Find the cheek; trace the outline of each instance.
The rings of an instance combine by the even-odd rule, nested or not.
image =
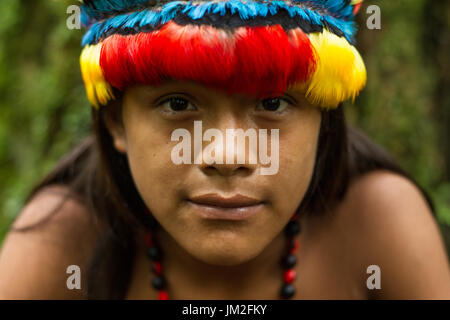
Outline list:
[[[279,172],[276,178],[276,184],[280,187],[276,189],[277,203],[284,211],[293,214],[300,204],[309,186],[313,173],[316,156],[318,136],[320,127],[320,120],[304,126],[300,125],[283,137],[280,141],[280,167]]]
[[[147,206],[157,219],[166,212],[172,212],[177,208],[174,208],[175,202],[173,201],[174,197],[181,196],[176,194],[180,180],[185,174],[185,166],[176,166],[171,160],[171,152],[175,142],[170,141],[170,132],[166,132],[167,130],[151,124],[139,125],[139,122],[134,122],[134,126],[127,130],[127,155],[131,172],[138,191]]]

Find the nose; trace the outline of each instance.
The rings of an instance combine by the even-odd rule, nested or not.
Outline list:
[[[258,157],[258,131],[254,128],[246,128],[241,121],[227,120],[217,127],[209,128],[204,131],[204,138],[202,154],[203,160],[199,166],[203,173],[209,176],[215,175],[226,176],[249,176],[253,174],[257,168]]]

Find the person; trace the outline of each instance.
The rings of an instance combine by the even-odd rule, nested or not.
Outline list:
[[[82,20],[88,29],[83,41],[84,48],[80,59],[82,72],[93,115],[93,134],[59,162],[33,191],[5,239],[0,257],[0,299],[446,299],[450,298],[450,272],[444,245],[433,215],[433,206],[426,193],[383,149],[346,121],[342,103],[356,96],[366,83],[366,68],[354,44],[354,17],[362,1],[337,0],[279,1],[230,0],[208,1],[84,0]]]

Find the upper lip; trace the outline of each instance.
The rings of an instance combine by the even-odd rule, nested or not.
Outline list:
[[[225,197],[220,195],[216,193],[209,193],[190,198],[189,200],[197,204],[213,206],[228,208],[237,208],[250,206],[260,204],[264,202],[251,197],[240,194],[236,194],[230,197]]]

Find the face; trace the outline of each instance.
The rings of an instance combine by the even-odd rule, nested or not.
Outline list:
[[[261,253],[280,233],[300,204],[306,192],[313,173],[321,116],[319,109],[308,104],[302,94],[287,91],[283,96],[258,99],[242,95],[232,95],[191,82],[169,81],[158,87],[134,86],[125,90],[122,103],[122,122],[106,121],[113,138],[115,147],[118,151],[126,154],[137,189],[150,211],[172,238],[191,255],[204,262],[216,265],[236,265],[249,260]],[[246,139],[247,145],[242,148],[230,148],[226,134],[228,129],[254,130],[259,144],[254,148],[249,147],[251,139]],[[276,167],[272,162],[272,174],[262,174],[271,164],[262,163],[257,150],[261,150],[261,135],[266,132],[267,154],[274,163],[278,151],[278,163]],[[205,151],[214,156],[222,155],[224,161],[206,161]],[[189,157],[190,163],[176,163],[174,155]],[[172,139],[177,129],[185,135],[181,138]],[[203,136],[208,130],[216,135],[208,140]],[[196,126],[193,121],[201,121],[201,130]],[[237,160],[239,156],[245,156],[245,162]],[[252,155],[257,157],[257,161],[249,161]],[[229,155],[234,161],[226,161]],[[180,152],[182,144],[185,148]]]

